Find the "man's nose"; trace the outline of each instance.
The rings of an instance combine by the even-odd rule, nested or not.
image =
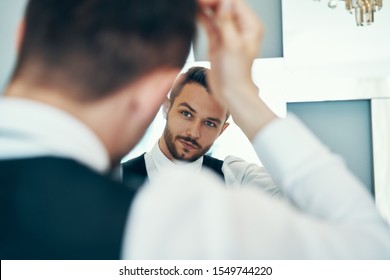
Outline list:
[[[199,139],[201,135],[201,123],[200,123],[196,122],[198,123],[193,123],[193,125],[188,128],[186,132],[187,136],[188,136],[194,139]]]

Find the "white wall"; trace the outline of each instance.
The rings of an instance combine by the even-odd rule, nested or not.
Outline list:
[[[0,3],[0,95],[1,95],[6,84],[13,67],[15,59],[16,51],[16,34],[18,26],[23,14],[26,0],[1,0]]]

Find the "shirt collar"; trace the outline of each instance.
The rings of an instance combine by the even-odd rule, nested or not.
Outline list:
[[[159,146],[159,142],[156,142],[156,143],[150,153],[158,171],[160,171],[164,168],[169,167],[175,167],[182,166],[180,167],[191,169],[191,170],[200,172],[202,165],[203,161],[203,157],[201,157],[195,161],[191,162],[185,161],[180,161],[176,160],[172,161],[167,158],[161,150]]]
[[[26,99],[11,97],[0,97],[0,158],[5,159],[20,158],[42,156],[54,156],[70,158],[88,166],[98,172],[102,173],[107,171],[109,167],[109,156],[107,151],[101,141],[91,129],[71,115],[54,107],[38,102]]]

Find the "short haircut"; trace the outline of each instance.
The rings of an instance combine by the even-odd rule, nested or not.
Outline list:
[[[180,74],[173,86],[170,93],[169,97],[170,101],[170,103],[172,106],[176,98],[181,92],[183,88],[186,84],[194,83],[199,85],[206,89],[207,92],[210,92],[209,87],[207,82],[206,73],[208,70],[207,68],[196,66],[197,67],[192,67],[187,70],[187,72]]]
[[[63,88],[72,88],[76,90],[79,98],[87,100],[93,100],[103,97],[108,93],[116,90],[159,67],[169,67],[182,68],[187,58],[196,30],[197,0],[29,0],[26,11],[25,20],[25,31],[13,78],[16,79],[23,75],[32,76],[32,82]]]
[[[190,84],[192,83],[197,84],[203,87],[210,95],[211,93],[207,80],[207,75],[209,71],[210,70],[204,67],[196,66],[188,69],[187,72],[180,74],[173,86],[172,88],[169,96],[171,108],[174,103],[175,99],[179,96],[183,88],[186,84]],[[229,118],[230,114],[228,111],[225,121]]]

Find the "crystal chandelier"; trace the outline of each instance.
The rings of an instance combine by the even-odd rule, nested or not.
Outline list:
[[[346,9],[351,13],[355,12],[356,22],[358,26],[369,25],[374,22],[374,13],[382,8],[383,0],[329,0],[328,5],[331,8],[336,8],[339,1],[344,1]],[[316,0],[319,1],[321,0]]]

